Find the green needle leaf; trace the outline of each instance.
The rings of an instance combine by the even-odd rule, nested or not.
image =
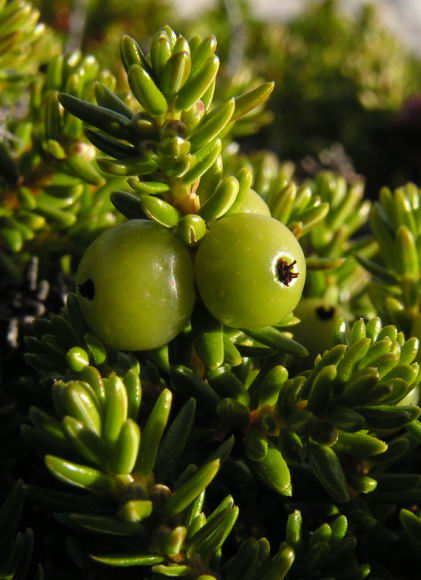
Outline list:
[[[337,375],[337,367],[333,365],[323,366],[316,376],[313,382],[308,400],[308,409],[316,414],[323,413],[329,402],[330,397],[333,385]]]
[[[217,474],[220,466],[220,461],[217,459],[205,465],[201,468],[185,483],[180,486],[167,500],[164,511],[167,516],[172,516],[178,514],[190,505],[203,490],[207,487]]]
[[[195,129],[190,139],[192,152],[195,152],[204,146],[205,146],[217,138],[230,121],[235,109],[235,103],[234,99],[231,99],[225,103],[224,103],[207,115]]]
[[[138,535],[143,532],[143,528],[139,522],[128,522],[116,519],[116,518],[98,515],[70,513],[72,514],[57,514],[56,518],[61,522],[68,525],[73,525],[84,530],[88,530],[91,532],[103,534],[109,534],[115,536],[129,536]]]
[[[96,469],[68,461],[55,456],[47,455],[45,459],[46,466],[54,476],[64,482],[74,486],[84,488],[91,492],[103,495],[108,495],[114,492],[114,487],[110,479],[101,472]]]
[[[172,393],[168,389],[164,389],[158,398],[149,416],[143,431],[138,462],[135,469],[136,473],[147,475],[153,471],[157,454],[162,436],[167,423],[171,407],[172,399]]]
[[[258,407],[261,407],[265,405],[269,405],[271,406],[275,405],[283,385],[288,378],[288,372],[286,368],[281,365],[276,365],[265,375],[261,383],[257,385],[258,387]],[[251,386],[250,393],[253,392]]]
[[[356,455],[362,458],[383,453],[387,450],[388,447],[386,443],[377,438],[363,432],[359,433],[349,433],[339,432],[337,441],[333,446],[334,451]]]
[[[275,82],[266,82],[246,93],[235,98],[235,113],[233,117],[233,121],[237,120],[253,109],[261,105],[268,99],[274,88]]]
[[[138,151],[133,147],[126,144],[105,134],[86,128],[85,133],[88,138],[95,147],[104,153],[110,156],[118,159],[132,156],[135,157],[139,155]]]
[[[98,403],[95,399],[95,396],[89,384],[73,381],[66,384],[62,390],[62,403],[65,409],[65,414],[73,416],[77,419],[84,425],[99,435],[101,431],[101,424],[102,422]]]
[[[294,548],[296,548],[300,546],[302,542],[302,518],[300,510],[296,510],[290,514],[287,521],[286,532],[286,540],[287,544]]]
[[[217,139],[208,146],[200,150],[196,158],[196,163],[185,174],[182,179],[184,184],[190,184],[198,179],[207,172],[216,161],[221,151],[222,145],[221,141]]]
[[[151,44],[150,55],[153,69],[156,74],[158,78],[160,78],[164,69],[166,64],[170,58],[172,54],[172,47],[166,31],[159,31],[154,37]]]
[[[195,308],[192,319],[192,333],[195,349],[198,355],[207,368],[211,370],[219,368],[224,363],[224,346],[222,324],[213,317],[201,303],[198,303]]]
[[[195,102],[199,100],[204,94],[215,78],[219,68],[219,60],[217,56],[210,56],[203,66],[198,70],[196,74],[191,74],[189,79],[179,93],[176,99],[176,107],[180,110],[186,110],[193,106]]]
[[[253,469],[263,482],[270,488],[284,496],[291,496],[292,494],[291,478],[288,466],[279,449],[269,442],[267,452],[262,460],[255,462],[256,461],[251,462]]]
[[[330,550],[329,544],[325,542],[318,542],[311,547],[306,556],[304,563],[304,569],[307,575],[318,570],[328,557]]]
[[[132,119],[133,113],[131,109],[112,91],[108,87],[102,83],[97,81],[94,88],[95,93],[95,97],[98,105],[108,109],[110,109],[128,118],[128,119]]]
[[[152,220],[167,228],[172,228],[176,226],[180,218],[180,213],[174,206],[157,197],[152,195],[142,194],[140,197],[140,204],[144,214]]]
[[[418,550],[421,546],[421,520],[412,512],[406,509],[402,509],[400,512],[400,520],[403,527],[405,531],[408,535],[412,541],[416,543]]]
[[[265,566],[261,573],[260,580],[283,580],[286,576],[293,565],[295,558],[295,553],[293,548],[289,546],[286,546],[277,553]]]
[[[291,338],[290,338],[284,333],[271,326],[265,326],[267,327],[256,329],[244,329],[243,332],[247,335],[261,343],[270,347],[272,347],[280,351],[302,357],[308,356],[308,352],[306,348]]]
[[[122,380],[117,375],[113,374],[106,380],[106,399],[104,423],[102,436],[108,443],[115,443],[119,436],[122,427],[127,418],[128,410],[128,402],[126,389]]]
[[[79,452],[81,456],[89,462],[93,463],[102,468],[107,465],[108,448],[104,441],[92,431],[88,429],[81,423],[72,417],[68,416],[63,419],[63,426],[67,437],[74,448]]]
[[[121,158],[114,160],[107,158],[98,158],[97,162],[100,168],[105,172],[113,175],[120,176],[148,175],[154,172],[158,167],[158,163],[153,159],[143,159],[131,157],[127,157],[125,158]]]
[[[399,258],[397,266],[402,274],[406,274],[417,279],[419,275],[419,255],[414,234],[405,226],[401,226],[396,233],[396,244]]]
[[[177,94],[184,85],[190,74],[191,62],[190,52],[186,51],[181,51],[173,54],[169,60],[166,63],[162,73],[160,85],[162,91],[167,98],[171,99]]]
[[[368,406],[360,407],[356,409],[365,419],[368,427],[375,429],[396,429],[401,428],[417,419],[421,412],[421,409],[417,406],[413,405],[405,406],[395,406],[380,405],[376,406]]]
[[[331,448],[326,446],[310,443],[308,449],[310,465],[321,484],[328,493],[336,501],[343,503],[350,501],[350,497],[344,473],[342,467],[336,454]]]
[[[164,115],[167,111],[168,105],[165,97],[147,71],[143,67],[138,64],[135,64],[130,67],[128,74],[128,81],[131,89],[134,95],[141,105],[147,110],[150,115],[155,116]]]
[[[239,185],[238,181],[235,177],[231,176],[222,179],[215,191],[203,204],[200,208],[198,213],[206,221],[216,220],[226,213],[234,203],[239,191]]]
[[[215,392],[213,388],[206,382],[202,380],[190,369],[181,365],[177,365],[172,368],[172,377],[175,388],[180,392],[195,397],[199,406],[200,406],[208,412],[215,412],[217,406],[220,400],[219,396]]]
[[[211,35],[200,42],[196,47],[192,48],[192,60],[191,77],[195,76],[209,60],[215,53],[217,45],[217,40],[215,36]]]
[[[155,474],[158,481],[166,481],[169,475],[173,473],[180,455],[184,449],[188,439],[195,419],[196,405],[196,400],[191,397],[183,406],[171,424],[164,436],[158,450],[155,466]]]
[[[67,352],[66,357],[66,361],[69,367],[76,372],[80,372],[84,367],[89,365],[89,357],[86,351],[79,347],[73,347]]]
[[[121,428],[120,433],[112,453],[110,464],[110,469],[117,474],[126,474],[131,473],[136,463],[138,456],[140,444],[141,434],[139,427],[133,420],[127,419],[123,424]]]
[[[131,122],[127,117],[107,108],[95,105],[66,93],[59,93],[59,100],[63,107],[75,116],[92,125],[117,138],[126,139],[131,137]]]
[[[131,36],[127,34],[124,34],[121,41],[120,49],[121,58],[127,73],[133,65],[138,65],[146,68],[146,70],[150,71],[150,66],[138,42]]]
[[[190,575],[193,571],[191,567],[186,565],[180,565],[176,564],[170,565],[161,565],[159,564],[152,567],[152,571],[158,574],[168,577],[178,577],[183,576],[185,577]]]
[[[124,216],[129,219],[144,219],[145,215],[139,197],[131,193],[122,191],[115,191],[110,194],[110,199],[115,208]]]
[[[135,554],[118,554],[96,555],[90,555],[91,558],[96,561],[111,566],[123,567],[138,566],[149,566],[160,563],[164,561],[164,557],[158,554],[148,553],[137,553]]]
[[[253,174],[250,168],[246,167],[242,167],[238,172],[236,176],[237,180],[239,184],[239,189],[236,197],[233,204],[230,207],[226,213],[228,214],[235,213],[240,211],[250,192],[253,182]]]
[[[336,544],[340,542],[345,536],[346,532],[348,528],[348,523],[346,518],[343,514],[334,520],[330,523],[330,527],[332,532],[331,541],[332,544]]]

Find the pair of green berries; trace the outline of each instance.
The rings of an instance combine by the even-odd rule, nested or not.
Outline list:
[[[87,250],[80,263],[77,275],[77,289],[80,307],[89,327],[106,345],[123,350],[146,350],[161,347],[177,336],[187,324],[191,316],[197,292],[212,315],[227,326],[237,328],[256,328],[278,323],[294,309],[300,299],[305,279],[305,257],[297,240],[288,228],[272,217],[255,213],[237,213],[227,215],[212,223],[196,249],[191,251],[168,229],[147,220],[130,220],[100,235]]]

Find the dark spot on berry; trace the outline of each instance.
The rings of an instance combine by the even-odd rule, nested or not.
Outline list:
[[[83,283],[78,285],[78,289],[81,296],[90,300],[93,300],[95,295],[95,287],[93,282],[90,278]]]
[[[277,263],[276,267],[278,279],[282,283],[286,286],[290,286],[289,285],[293,279],[298,277],[298,273],[292,271],[293,266],[296,264],[296,260],[288,264],[284,258],[280,258]]]
[[[320,306],[316,308],[316,314],[319,319],[324,320],[330,320],[334,317],[335,311],[335,307],[333,306],[328,307],[322,306]]]

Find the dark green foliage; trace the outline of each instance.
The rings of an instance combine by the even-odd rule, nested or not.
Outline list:
[[[2,549],[0,557],[0,578],[3,580],[23,580],[30,577],[29,574],[33,549],[33,533],[31,529],[27,528],[23,533],[18,531],[19,520],[23,506],[25,496],[25,492],[23,482],[19,480],[15,484],[3,503],[0,507],[0,538]],[[44,578],[42,567],[39,567],[37,573],[31,577],[37,580]]]
[[[307,178],[288,161],[269,152],[241,153],[234,137],[254,132],[271,118],[264,108],[274,86],[263,79],[270,70],[287,77],[271,106],[282,106],[282,136],[295,154],[301,127],[313,132],[312,115],[326,122],[337,109],[345,120],[340,137],[361,128],[360,117],[367,108],[381,115],[397,109],[405,96],[404,79],[412,79],[412,63],[365,11],[354,24],[340,16],[333,1],[315,5],[276,36],[271,25],[264,40],[241,5],[250,34],[244,62],[263,74],[261,81],[225,74],[229,29],[224,18],[217,21],[222,33],[222,76],[214,31],[197,26],[194,37],[177,35],[169,25],[130,15],[138,3],[103,3],[104,19],[100,21],[97,3],[89,3],[82,48],[105,46],[97,58],[78,50],[65,51],[57,38],[47,46],[36,25],[38,14],[27,2],[0,1],[0,65],[3,103],[14,104],[5,111],[4,138],[0,146],[0,275],[1,305],[0,466],[0,578],[22,580],[27,578],[156,579],[175,576],[198,580],[411,580],[416,578],[421,539],[420,410],[419,404],[420,272],[420,195],[416,184],[381,191],[377,202],[365,200],[363,181],[348,172],[320,171]],[[78,262],[89,243],[104,230],[126,219],[150,219],[183,242],[192,258],[214,222],[227,214],[250,212],[270,215],[290,229],[305,251],[308,272],[303,296],[332,305],[337,315],[326,336],[313,338],[310,348],[296,329],[298,312],[264,328],[231,328],[214,318],[197,295],[191,320],[171,342],[153,350],[123,352],[101,342],[83,318],[73,284]],[[118,67],[107,43],[113,30],[122,29]],[[43,1],[43,14],[57,27],[56,6]],[[333,135],[314,132],[313,153]],[[336,88],[321,99],[325,82]],[[33,52],[18,75],[24,52]],[[115,77],[103,67],[107,58]],[[29,90],[29,106],[20,104]]]

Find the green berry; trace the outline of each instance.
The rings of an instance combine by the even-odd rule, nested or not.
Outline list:
[[[291,328],[295,339],[306,347],[310,354],[313,358],[333,346],[333,333],[339,317],[347,317],[343,308],[317,297],[302,299],[294,311],[294,315],[300,319],[300,323]]]
[[[82,313],[93,332],[107,345],[122,350],[144,350],[157,348],[171,341],[182,329],[190,318],[194,301],[193,269],[188,251],[171,231],[146,220],[130,220],[100,235],[87,250],[80,263],[77,275],[77,293]]]
[[[211,226],[209,233],[201,240],[195,259],[195,278],[201,298],[213,316],[228,326],[239,328],[256,328],[278,323],[294,309],[300,299],[305,279],[306,267],[304,254],[296,238],[288,228],[271,217],[249,213],[238,213],[225,216]]]
[[[250,189],[243,203],[237,213],[251,213],[263,215],[271,217],[271,213],[269,208],[267,204],[261,196],[254,190]]]

